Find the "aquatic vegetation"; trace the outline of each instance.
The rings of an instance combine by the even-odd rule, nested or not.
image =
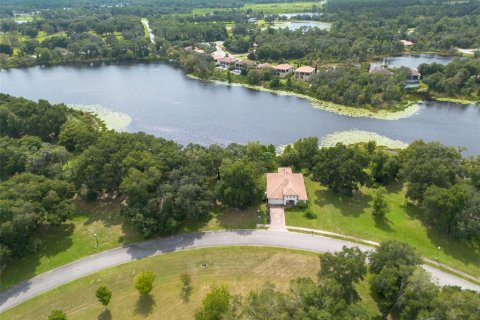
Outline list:
[[[109,130],[121,131],[125,131],[132,121],[132,118],[127,114],[120,112],[114,111],[102,106],[98,105],[69,104],[67,106],[73,109],[91,113],[95,115],[103,121]]]
[[[391,139],[373,132],[359,130],[353,129],[355,130],[341,131],[335,132],[326,136],[321,139],[320,144],[323,147],[330,147],[335,145],[340,142],[347,145],[371,141],[375,141],[378,145],[387,147],[393,149],[403,149],[409,146],[407,143],[397,140]]]

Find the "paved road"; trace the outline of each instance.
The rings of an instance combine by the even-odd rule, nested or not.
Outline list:
[[[223,231],[199,233],[192,233],[147,241],[118,248],[93,255],[39,275],[10,289],[0,293],[0,312],[54,288],[89,274],[120,264],[150,256],[174,251],[194,248],[237,245],[235,246],[267,246],[306,250],[318,252],[331,252],[340,250],[344,246],[352,247],[356,246],[365,251],[373,250],[371,248],[342,240],[306,234],[277,231],[257,230],[237,230],[233,231]],[[452,275],[428,266],[423,266],[437,280],[440,285],[457,285],[462,287],[480,291],[480,287]]]

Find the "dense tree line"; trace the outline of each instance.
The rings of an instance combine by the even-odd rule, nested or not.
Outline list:
[[[1,263],[0,267],[3,268],[10,258],[18,258],[30,253],[34,253],[41,243],[38,237],[38,230],[42,227],[59,225],[67,219],[71,212],[71,208],[70,201],[74,194],[74,190],[73,185],[68,182],[62,180],[45,178],[45,176],[27,173],[23,173],[14,176],[0,184],[0,259]]]
[[[0,136],[8,136],[16,138],[26,135],[32,135],[37,136],[44,140],[48,140],[59,135],[61,127],[67,120],[67,107],[63,105],[58,105],[54,107],[46,100],[41,100],[37,103],[24,99],[11,97],[4,94],[0,94]]]
[[[398,32],[391,33],[391,37],[399,37],[399,39],[408,39],[414,42],[413,51],[450,51],[453,47],[468,48],[478,48],[480,44],[480,27],[476,18],[480,12],[480,3],[472,1],[453,4],[449,1],[440,0],[427,3],[425,1],[409,0],[396,1],[390,0],[371,0],[367,1],[347,0],[336,0],[328,2],[325,6],[326,13],[325,18],[332,21],[339,20],[346,20],[353,24],[361,23],[360,27],[367,26],[363,23],[368,20],[381,22],[380,27],[394,26]]]
[[[441,288],[432,282],[429,274],[420,267],[421,259],[411,246],[397,241],[389,241],[383,243],[369,255],[369,265],[365,263],[366,254],[355,248],[346,248],[334,253],[327,253],[320,256],[321,266],[317,279],[302,277],[291,280],[287,292],[277,290],[273,284],[268,282],[259,290],[253,290],[244,297],[230,292],[226,286],[214,285],[204,299],[202,305],[195,314],[195,320],[218,319],[310,319],[314,320],[327,319],[371,319],[363,302],[355,289],[355,284],[364,279],[369,269],[371,275],[369,285],[383,319],[409,320],[414,319],[476,319],[480,311],[480,295],[476,292],[448,286]]]
[[[320,70],[311,81],[311,86],[309,89],[312,95],[321,100],[330,101],[344,105],[355,106],[370,105],[376,107],[381,107],[385,105],[395,105],[400,101],[405,98],[405,81],[407,77],[408,69],[404,68],[394,69],[391,75],[373,72],[369,72],[367,65],[362,68],[353,67],[347,68],[338,68],[326,71]]]
[[[422,81],[427,84],[431,92],[435,93],[436,92],[449,96],[462,96],[480,99],[480,60],[476,59],[457,59],[444,66],[437,63],[427,64],[421,64],[419,67],[419,71],[422,76]]]

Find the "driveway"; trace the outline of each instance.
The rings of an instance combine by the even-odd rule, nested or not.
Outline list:
[[[87,275],[121,264],[146,257],[174,251],[196,248],[223,246],[266,246],[305,250],[317,252],[332,252],[340,250],[343,246],[352,247],[358,247],[364,251],[370,251],[372,248],[347,241],[308,234],[289,232],[273,232],[265,230],[236,230],[234,231],[224,231],[193,233],[151,240],[114,249],[93,255],[66,265],[41,274],[10,289],[0,293],[0,311],[3,311],[47,291]],[[423,266],[440,285],[455,285],[474,290],[480,291],[480,286],[476,285],[432,267]]]
[[[269,230],[278,231],[287,231],[285,220],[284,206],[270,206],[270,221]]]

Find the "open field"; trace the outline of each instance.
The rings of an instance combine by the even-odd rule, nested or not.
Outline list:
[[[49,34],[43,31],[39,31],[38,34],[35,39],[39,42],[43,42],[46,38],[47,39],[54,37],[67,37],[67,36],[66,32],[60,32]]]
[[[313,6],[322,6],[320,1],[317,2],[313,1],[312,2],[308,1],[309,2],[297,2],[275,3],[266,3],[258,4],[248,3],[239,8],[239,10],[246,10],[250,9],[254,11],[262,11],[265,13],[276,14],[285,13],[308,12],[312,11]],[[202,15],[210,13],[216,11],[226,11],[235,10],[232,8],[196,8],[198,9],[193,9],[192,14],[198,15]]]
[[[321,7],[321,1],[314,2],[316,1],[312,1],[310,2],[296,2],[274,3],[253,4],[251,3],[246,4],[241,8],[245,10],[251,9],[255,11],[262,11],[265,13],[286,13],[307,12],[311,12],[313,6]]]
[[[345,197],[334,194],[316,182],[306,178],[307,191],[309,199],[309,208],[304,210],[294,209],[286,211],[286,219],[287,225],[326,230],[379,242],[391,239],[404,241],[414,246],[423,256],[443,263],[477,277],[480,277],[480,244],[472,242],[461,242],[447,237],[432,229],[428,228],[422,223],[419,210],[406,204],[404,191],[401,185],[396,185],[389,187],[386,199],[390,206],[386,221],[374,221],[371,212],[372,199],[371,190],[364,188],[352,198]],[[308,209],[316,215],[309,217],[305,214]]]
[[[64,310],[70,319],[133,319],[191,319],[194,312],[198,307],[212,284],[225,284],[233,294],[246,294],[253,289],[259,289],[267,280],[273,283],[280,289],[286,289],[290,279],[300,276],[307,276],[315,278],[319,268],[319,256],[313,253],[272,248],[254,247],[223,247],[182,251],[153,257],[126,264],[91,275],[60,287],[11,309],[1,315],[4,320],[23,319],[46,319],[50,311],[55,308]],[[157,276],[151,298],[141,299],[133,286],[133,275],[142,270],[153,270]],[[104,312],[102,307],[95,298],[95,291],[98,285],[106,284],[112,290],[113,295],[108,312]],[[192,291],[188,299],[183,299],[180,295],[181,286],[179,277],[184,271],[192,275]],[[378,311],[369,293],[368,285],[366,281],[359,285],[359,290],[372,316],[378,315]]]
[[[39,274],[89,255],[131,243],[143,240],[143,236],[136,231],[133,226],[125,223],[119,213],[120,204],[122,199],[115,199],[107,198],[90,204],[80,200],[74,201],[75,213],[71,219],[61,226],[43,231],[43,247],[35,253],[13,262],[1,275],[0,289],[4,289],[10,286]],[[257,223],[265,223],[266,206],[262,205],[239,211],[231,210],[220,211],[212,213],[212,218],[207,222],[185,226],[180,232],[186,232],[231,229],[254,229]],[[259,219],[257,210],[261,210]]]

